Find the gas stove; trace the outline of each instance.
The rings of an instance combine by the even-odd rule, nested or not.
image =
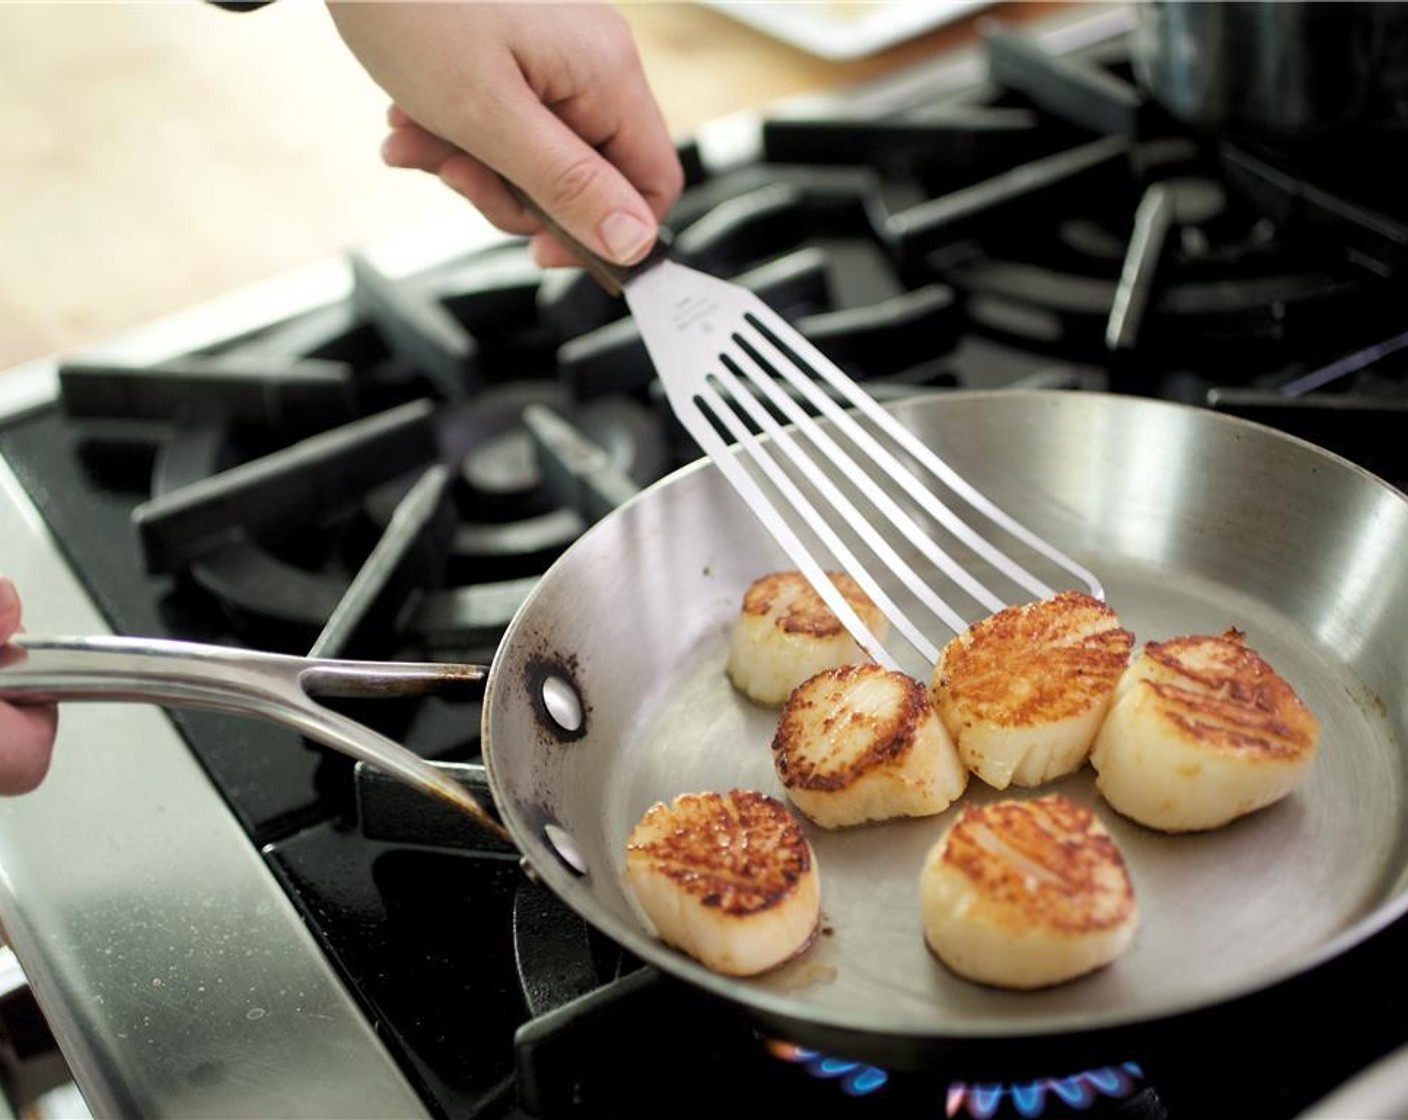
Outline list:
[[[1292,1116],[1408,1037],[1408,1007],[1380,982],[1408,939],[1398,926],[1300,984],[1130,1036],[1126,1049],[1059,1062],[1036,1048],[1020,1066],[966,1058],[949,1068],[903,1073],[797,1047],[642,965],[569,912],[504,845],[398,786],[284,730],[212,713],[70,706],[53,774],[38,793],[0,805],[0,915],[56,1038],[93,1112],[108,1115],[640,1117],[783,1109],[791,1116]],[[330,656],[485,661],[536,577],[593,522],[699,453],[668,413],[634,323],[583,274],[538,272],[517,240],[432,236],[355,253],[92,349],[0,377],[0,536],[35,630],[165,636]],[[978,48],[864,88],[718,123],[680,146],[690,185],[668,221],[678,259],[750,286],[882,399],[958,389],[1024,387],[1158,396],[1259,420],[1323,445],[1402,487],[1407,477],[1402,321],[1408,217],[1379,137],[1341,136],[1314,149],[1282,150],[1183,130],[1140,96],[1130,75],[1127,9],[1085,6],[1019,32],[994,25]],[[488,796],[472,699],[362,702],[352,711]],[[1339,1023],[1331,1040],[1308,1033],[1305,1006]],[[1243,1045],[1255,1031],[1275,1060]]]

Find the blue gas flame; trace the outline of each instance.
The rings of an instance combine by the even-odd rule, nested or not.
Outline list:
[[[1006,1101],[1020,1117],[1032,1120],[1043,1115],[1052,1096],[1069,1109],[1085,1111],[1102,1099],[1123,1099],[1133,1094],[1144,1079],[1141,1067],[1132,1061],[1120,1065],[1095,1068],[1068,1076],[1015,1082],[977,1083],[953,1082],[948,1086],[943,1109],[949,1120],[965,1115],[974,1120],[993,1120]],[[844,1094],[853,1097],[863,1097],[883,1089],[890,1077],[886,1070],[866,1063],[834,1057],[778,1039],[766,1041],[767,1050],[779,1059],[801,1066],[815,1078],[836,1081]]]

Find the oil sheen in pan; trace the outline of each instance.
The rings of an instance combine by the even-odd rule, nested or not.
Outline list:
[[[1116,564],[1080,556],[1106,576],[1108,600],[1140,642],[1191,633],[1220,633],[1232,625],[1291,682],[1322,723],[1321,749],[1306,783],[1283,802],[1210,833],[1167,837],[1120,818],[1096,793],[1090,768],[1036,791],[994,792],[975,779],[961,801],[1060,791],[1094,808],[1115,837],[1128,861],[1143,915],[1133,947],[1109,969],[1071,984],[1036,993],[999,993],[950,975],[926,950],[921,931],[916,884],[922,857],[958,808],[935,817],[832,832],[808,825],[822,881],[823,922],[832,930],[796,961],[750,983],[807,1016],[869,1022],[892,1032],[934,1033],[939,1023],[959,1023],[970,1034],[1056,1029],[1064,1021],[1097,1022],[1156,1017],[1227,998],[1295,968],[1388,897],[1401,860],[1405,774],[1381,705],[1317,637],[1269,606],[1226,586],[1122,558]],[[688,791],[747,786],[787,799],[772,769],[770,743],[778,712],[755,705],[733,689],[724,674],[730,609],[707,625],[638,734],[617,756],[605,829],[622,839],[648,804]],[[680,956],[679,972],[709,984],[702,968]]]

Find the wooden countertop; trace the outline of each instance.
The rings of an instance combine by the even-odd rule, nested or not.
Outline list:
[[[198,3],[0,5],[0,330],[0,372],[33,358],[61,353],[356,245],[465,217],[466,204],[426,175],[385,168],[378,159],[386,101],[339,41],[322,3],[283,0],[257,12],[239,15]],[[677,135],[686,136],[705,121],[794,95],[858,83],[963,44],[975,34],[972,17],[870,58],[830,63],[778,42],[712,9],[682,2],[622,3],[664,113]],[[1044,13],[1047,4],[998,4],[987,13],[1021,20]]]

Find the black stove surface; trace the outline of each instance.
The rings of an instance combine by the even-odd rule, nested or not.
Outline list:
[[[1402,322],[1408,206],[1383,169],[1406,166],[1359,136],[1296,152],[1181,130],[1136,92],[1122,34],[1056,53],[1039,37],[994,27],[983,45],[989,79],[902,97],[884,111],[780,113],[764,121],[758,157],[718,169],[685,144],[690,186],[669,221],[678,259],[750,286],[877,395],[1014,386],[1151,395],[1242,415],[1315,441],[1402,486],[1408,475],[1401,420],[1408,406]],[[534,580],[595,518],[699,453],[665,408],[638,332],[620,305],[578,273],[540,274],[514,242],[473,252],[422,274],[393,280],[355,254],[351,298],[148,369],[71,360],[60,367],[61,400],[0,427],[1,448],[115,631],[332,655],[485,661]],[[952,1067],[902,1074],[767,1038],[735,1012],[664,978],[605,941],[521,872],[515,856],[289,731],[212,713],[173,712],[180,730],[435,1113],[448,1116],[672,1116],[783,1111],[789,1116],[1290,1116],[1408,1037],[1404,1000],[1382,982],[1408,944],[1402,923],[1307,978],[1236,1004],[1067,1053],[1038,1043],[989,1056],[955,1051]],[[479,708],[471,699],[359,704],[353,714],[477,783]]]

